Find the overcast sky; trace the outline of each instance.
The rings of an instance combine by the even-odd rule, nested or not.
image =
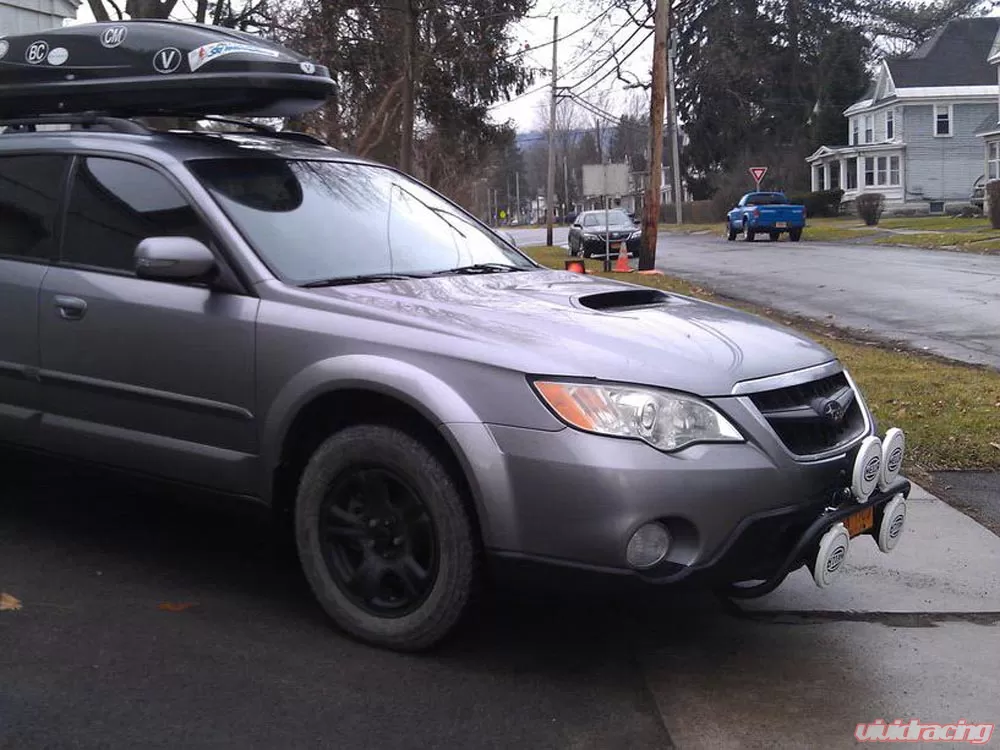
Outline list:
[[[585,100],[600,103],[602,96],[609,97],[605,107],[613,111],[636,92],[628,92],[613,72],[614,64],[609,62],[595,71],[598,65],[606,61],[610,51],[623,45],[622,55],[633,53],[622,67],[642,79],[648,79],[651,65],[653,41],[647,30],[640,30],[629,40],[636,27],[623,12],[606,12],[597,2],[564,0],[538,0],[534,10],[516,26],[518,41],[532,46],[547,45],[525,55],[525,62],[533,68],[544,68],[531,89],[545,87],[540,91],[494,107],[492,111],[496,121],[514,120],[519,130],[533,130],[539,126],[542,113],[547,117],[550,78],[548,72],[552,63],[553,17],[558,16],[558,36],[563,37],[577,30],[583,29],[556,45],[560,86],[576,86],[575,91]]]

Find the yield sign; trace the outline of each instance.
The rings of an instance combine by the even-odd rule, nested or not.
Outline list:
[[[757,185],[759,185],[767,171],[768,167],[750,167],[749,170]]]

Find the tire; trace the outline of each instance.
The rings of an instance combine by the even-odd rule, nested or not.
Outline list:
[[[773,231],[769,233],[770,240],[773,242],[779,241],[781,233],[779,232]]]
[[[314,453],[303,472],[295,504],[296,543],[300,562],[315,597],[336,625],[354,637],[369,644],[398,651],[422,651],[441,643],[457,626],[470,605],[479,582],[478,555],[472,524],[457,484],[436,454],[417,439],[395,428],[376,424],[347,427],[325,440]]]
[[[755,238],[755,231],[749,228],[745,221],[743,225],[744,239],[747,242],[753,242]]]
[[[731,223],[727,222],[727,237],[728,241],[734,241],[739,233],[737,230],[732,227]]]
[[[789,231],[789,239],[793,242],[799,242],[801,238],[802,234],[802,228],[797,228]]]

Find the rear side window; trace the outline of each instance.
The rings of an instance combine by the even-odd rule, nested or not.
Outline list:
[[[18,259],[47,259],[54,254],[53,238],[56,215],[68,157],[52,154],[48,155],[17,155],[0,157],[0,256]]]
[[[187,200],[167,178],[155,170],[144,165],[117,159],[96,158],[80,158],[71,190],[62,251],[62,261],[99,269],[133,272],[135,247],[144,239],[161,236],[188,236],[211,245],[211,238]]]

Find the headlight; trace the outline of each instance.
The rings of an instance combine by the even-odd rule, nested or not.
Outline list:
[[[629,240],[637,239],[641,239],[642,234],[642,230],[638,230],[634,232],[629,236]]]
[[[534,385],[545,402],[566,424],[588,432],[642,440],[661,450],[676,451],[696,442],[743,442],[743,436],[725,417],[707,403],[689,396],[647,388],[611,385],[582,384],[569,382],[535,381]]]
[[[604,239],[600,235],[593,233],[588,232],[583,235],[584,239],[589,240],[599,240]]]

